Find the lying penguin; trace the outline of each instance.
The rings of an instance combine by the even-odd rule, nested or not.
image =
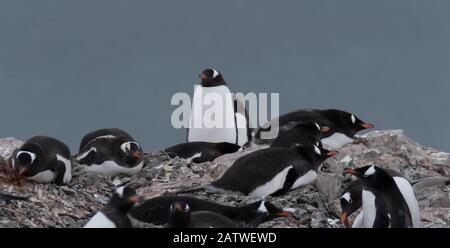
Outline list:
[[[40,183],[51,183],[53,182],[58,185],[69,184],[72,178],[72,164],[70,151],[67,145],[57,139],[45,136],[35,136],[26,141],[20,148],[15,150],[9,159],[9,163],[15,172],[21,176]]]
[[[269,146],[273,141],[273,139],[261,139],[261,133],[273,129],[278,131],[278,136],[290,130],[299,123],[306,122],[316,122],[327,131],[322,134],[322,140],[323,145],[331,149],[338,149],[345,145],[353,142],[357,133],[365,129],[373,128],[374,126],[359,119],[355,115],[342,110],[332,109],[321,110],[317,109],[301,109],[281,116],[266,123],[259,128],[254,132],[252,141],[246,144],[247,147]]]
[[[180,157],[186,159],[188,163],[194,162],[195,163],[201,163],[213,160],[225,154],[233,153],[239,150],[240,146],[233,144],[225,142],[218,143],[204,142],[187,142],[170,147],[163,150],[170,158]]]
[[[353,213],[358,210],[362,207],[362,195],[363,181],[360,179],[356,179],[350,183],[341,195],[340,201],[342,212],[341,217],[341,221],[346,227],[350,227],[350,224],[348,222],[348,217]],[[445,177],[428,177],[412,182],[411,184],[415,193],[421,192],[423,190],[427,188],[434,187],[449,185],[450,183],[450,179]],[[351,226],[351,227],[356,228],[363,228],[363,212],[360,212]],[[384,169],[393,177],[400,177],[404,178],[399,172],[388,169]],[[420,227],[420,219],[415,219],[417,220],[412,220],[415,222],[414,227]]]
[[[385,170],[377,166],[365,166],[357,169],[345,168],[345,173],[354,175],[362,180],[362,215],[358,221],[362,227],[371,228],[385,228],[389,227],[396,228],[411,228],[420,226],[420,212],[418,202],[415,196],[414,191],[411,185],[404,177],[392,176]]]
[[[139,198],[137,195],[135,190],[129,187],[121,187],[117,188],[110,200],[104,208],[100,211],[95,214],[83,228],[132,228],[132,223],[128,215],[129,210],[136,204],[139,202]]]
[[[145,201],[141,204],[131,209],[130,214],[132,217],[142,222],[151,223],[157,225],[162,225],[167,223],[171,204],[174,202],[184,202],[189,205],[192,212],[201,211],[207,211],[222,215],[230,219],[236,223],[242,223],[250,225],[258,215],[262,215],[265,217],[259,222],[262,223],[281,217],[286,217],[291,216],[289,212],[279,208],[271,203],[266,201],[259,201],[240,207],[238,207],[223,205],[189,196],[160,196]]]
[[[236,160],[230,168],[224,173],[222,177],[215,181],[209,186],[190,190],[177,192],[178,193],[187,193],[205,190],[206,189],[213,191],[224,191],[235,192],[250,196],[261,197],[270,196],[278,196],[284,194],[293,189],[312,183],[316,179],[318,167],[327,159],[337,154],[337,151],[329,151],[315,145],[297,146],[290,148],[270,148],[259,150],[244,156]]]
[[[77,163],[87,166],[88,170],[97,173],[112,177],[122,174],[131,176],[140,172],[144,165],[143,151],[141,147],[129,134],[122,130],[114,128],[102,129],[94,131],[84,136],[80,144],[78,155],[74,156]]]

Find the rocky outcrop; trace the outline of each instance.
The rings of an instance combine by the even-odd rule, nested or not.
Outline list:
[[[75,166],[73,182],[68,186],[43,185],[30,182],[20,186],[1,184],[0,191],[23,196],[32,196],[28,202],[0,202],[0,226],[13,227],[79,227],[84,225],[92,215],[106,203],[114,187],[120,184],[129,184],[137,189],[139,195],[149,198],[183,189],[205,185],[221,176],[226,169],[239,157],[252,151],[246,150],[217,158],[214,162],[192,165],[181,159],[170,159],[159,151],[147,155],[147,166],[138,175],[131,177],[118,177],[112,180],[104,177],[88,173],[80,166]],[[372,164],[400,171],[411,181],[430,176],[450,176],[450,155],[418,144],[404,135],[401,130],[373,131],[361,137],[357,142],[342,147],[339,151],[339,155],[326,161],[318,178],[314,184],[293,191],[281,197],[266,197],[273,203],[285,208],[291,208],[294,213],[290,218],[279,219],[263,224],[262,227],[342,227],[338,219],[340,212],[339,197],[350,177],[342,175],[342,168],[352,166],[357,167]],[[416,194],[421,204],[422,227],[450,227],[450,186],[428,189]],[[198,192],[198,197],[215,201],[223,204],[240,205],[254,201],[258,199],[230,194],[213,194],[209,192]],[[15,147],[20,146],[21,142],[11,138],[0,139],[0,156],[7,157]]]

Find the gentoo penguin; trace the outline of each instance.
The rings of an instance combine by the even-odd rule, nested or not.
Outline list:
[[[375,228],[384,228],[388,227],[397,228],[410,228],[420,226],[420,212],[417,200],[412,187],[410,183],[402,177],[391,176],[383,169],[377,166],[372,165],[356,169],[346,168],[343,172],[357,176],[363,182],[362,193],[362,205],[363,209],[362,224],[364,227]]]
[[[0,194],[0,201],[23,201],[28,200],[28,197],[21,197],[7,194],[1,193]]]
[[[291,129],[281,134],[275,139],[273,141],[270,147],[291,147],[297,145],[311,145],[316,144],[317,146],[321,146],[321,141],[322,132],[326,132],[330,129],[327,127],[320,127],[319,123],[313,122],[307,122],[303,123],[299,123]]]
[[[20,148],[15,150],[9,159],[9,163],[16,172],[21,176],[40,183],[51,183],[53,182],[58,185],[69,184],[72,178],[72,164],[70,151],[67,145],[57,139],[45,136],[35,136],[26,141]]]
[[[337,149],[346,144],[353,142],[356,134],[360,131],[366,129],[373,128],[373,125],[362,121],[353,114],[341,110],[333,109],[320,110],[318,109],[303,109],[288,113],[270,121],[255,131],[253,139],[246,146],[269,146],[274,139],[261,139],[261,132],[264,131],[271,130],[272,126],[276,131],[278,128],[278,135],[279,135],[295,127],[298,122],[317,122],[322,127],[327,128],[326,132],[322,133],[322,142],[325,147],[332,149]]]
[[[141,222],[151,223],[157,225],[162,225],[167,223],[169,214],[170,207],[173,202],[184,202],[188,204],[192,212],[203,211],[213,212],[224,216],[238,223],[250,224],[252,220],[254,220],[257,215],[267,213],[261,221],[261,223],[273,220],[273,219],[281,217],[288,217],[290,213],[281,209],[269,202],[265,201],[259,201],[240,207],[228,206],[200,199],[190,196],[161,196],[144,201],[142,204],[135,207],[130,211],[130,215]]]
[[[172,228],[238,228],[238,225],[228,218],[222,215],[213,212],[205,211],[191,212],[190,206],[185,202],[179,201],[171,204],[170,209],[169,219],[167,227]]]
[[[142,148],[129,134],[122,130],[114,128],[107,129],[102,129],[91,132],[84,137],[81,142],[78,155],[74,157],[79,164],[88,166],[88,170],[96,173],[103,174],[107,176],[116,176],[120,174],[131,175],[135,175],[143,168],[144,162]]]
[[[356,179],[350,183],[341,195],[341,199],[340,200],[342,212],[341,217],[341,222],[348,227],[350,226],[347,219],[352,213],[356,211],[362,207],[362,191],[363,181],[360,179]],[[427,188],[434,187],[449,185],[450,183],[450,179],[445,177],[426,177],[410,183],[411,184],[415,193],[421,192],[423,190]],[[354,228],[359,228],[363,227],[363,213],[359,213],[352,226]],[[394,170],[388,169],[384,169],[393,177],[400,177],[405,178],[400,173]],[[420,223],[420,219],[416,219],[418,220],[413,220],[414,224],[414,227],[419,227]]]
[[[132,224],[130,219],[127,215],[129,211],[135,204],[139,202],[139,198],[137,195],[135,190],[129,187],[122,186],[117,188],[110,200],[104,208],[100,211],[95,214],[83,228],[131,228]]]
[[[202,142],[187,142],[170,147],[163,150],[171,158],[180,157],[186,159],[188,162],[201,163],[209,161],[212,161],[216,158],[225,154],[233,153],[239,150],[241,148],[238,145],[225,142],[218,143]]]
[[[312,183],[316,179],[318,167],[327,159],[337,154],[337,151],[330,151],[314,145],[308,146],[299,146],[288,148],[270,148],[259,150],[241,157],[235,161],[231,167],[218,179],[205,188],[200,188],[184,191],[176,192],[179,193],[185,193],[194,192],[207,189],[213,191],[229,191],[257,197],[274,196],[278,196],[298,187]]]
[[[192,107],[190,115],[189,127],[187,131],[187,142],[201,141],[217,143],[220,142],[227,142],[241,146],[247,142],[251,136],[248,114],[243,103],[232,95],[221,73],[214,69],[206,69],[199,75],[200,79],[200,85],[196,86],[192,101]]]

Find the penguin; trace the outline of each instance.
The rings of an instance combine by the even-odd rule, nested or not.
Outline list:
[[[186,193],[190,193],[203,190],[209,190],[215,192],[232,192],[254,197],[279,196],[284,194],[291,190],[314,182],[317,177],[318,167],[327,159],[337,154],[337,151],[329,151],[314,145],[308,146],[297,146],[290,148],[270,148],[259,150],[241,157],[235,161],[227,171],[217,180],[206,187],[177,192],[177,194]]]
[[[251,224],[252,220],[259,214],[266,214],[260,223],[268,222],[276,218],[290,216],[290,213],[278,207],[267,201],[258,201],[244,206],[238,207],[223,205],[189,196],[160,196],[145,201],[141,204],[131,209],[130,214],[132,217],[142,222],[151,223],[157,225],[163,225],[167,223],[170,210],[170,205],[174,202],[184,202],[188,204],[192,212],[201,211],[207,211],[222,215],[232,220],[237,223]]]
[[[15,150],[9,159],[9,163],[15,172],[17,172],[20,176],[39,183],[54,183],[58,185],[69,184],[72,178],[72,162],[70,150],[66,144],[54,138],[45,136],[34,136],[26,141],[21,147]]]
[[[228,218],[222,215],[212,212],[207,211],[203,211],[191,212],[190,206],[185,202],[179,201],[171,204],[170,209],[169,218],[167,226],[169,228],[238,228],[238,225]]]
[[[170,147],[163,150],[170,158],[180,157],[186,159],[190,163],[192,162],[197,163],[201,163],[213,160],[225,154],[233,153],[239,150],[241,148],[238,145],[225,142],[218,143],[202,142],[187,142]]]
[[[24,201],[28,200],[28,197],[23,197],[11,195],[8,194],[0,193],[0,202],[3,201]]]
[[[112,177],[122,174],[130,176],[139,173],[144,165],[143,151],[141,147],[129,134],[122,130],[115,128],[107,128],[94,131],[84,136],[80,144],[79,151],[74,160],[79,164],[87,166],[87,170],[97,173]]]
[[[363,181],[360,179],[356,179],[350,183],[341,195],[340,201],[342,212],[341,217],[341,221],[346,227],[350,227],[347,218],[354,212],[361,208],[362,204],[362,191]],[[426,177],[410,183],[411,184],[415,193],[421,192],[423,190],[427,188],[434,187],[449,185],[450,183],[450,179],[443,177]],[[364,227],[362,223],[363,219],[363,213],[359,213],[352,226],[354,228],[359,228]],[[405,178],[400,173],[394,170],[388,169],[384,169],[393,177],[400,177]],[[420,219],[413,220],[415,227],[420,227]]]
[[[88,222],[83,228],[131,228],[132,224],[130,219],[128,215],[129,210],[136,204],[139,202],[139,198],[137,195],[135,190],[131,187],[121,186],[116,189],[107,205],[100,211],[95,214]]]
[[[317,146],[322,146],[321,141],[321,132],[328,132],[328,127],[320,127],[319,123],[313,122],[306,122],[304,123],[300,123],[295,126],[291,129],[281,134],[275,139],[273,141],[270,147],[291,147],[297,145],[311,145],[315,144]]]
[[[420,212],[418,202],[415,196],[414,191],[410,183],[402,177],[391,176],[387,171],[377,166],[369,165],[357,169],[347,168],[343,172],[354,175],[363,181],[362,193],[362,204],[363,210],[362,222],[364,227],[381,228],[391,227],[394,228],[410,228],[420,226]]]
[[[353,142],[356,134],[360,131],[374,127],[374,125],[363,121],[358,118],[353,114],[342,110],[332,109],[327,109],[323,110],[317,109],[301,109],[281,116],[266,123],[255,131],[253,135],[252,141],[247,143],[245,147],[256,147],[260,146],[265,147],[272,143],[273,139],[261,139],[261,132],[271,130],[272,127],[278,130],[278,136],[296,126],[297,123],[311,121],[316,122],[327,130],[326,132],[322,133],[322,140],[323,145],[330,149],[338,149],[345,145]]]
[[[241,146],[248,142],[251,137],[251,132],[248,114],[244,104],[237,98],[233,96],[226,83],[222,74],[215,69],[204,69],[199,76],[200,84],[195,88],[192,103],[192,107],[190,115],[189,126],[187,130],[187,142],[194,142],[198,141],[218,143],[221,142],[227,142]],[[204,118],[212,114],[217,123],[206,123]]]

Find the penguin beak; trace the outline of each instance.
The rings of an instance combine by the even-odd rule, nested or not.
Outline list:
[[[27,170],[27,168],[25,167],[23,167],[19,169],[19,175],[22,176]]]
[[[357,176],[355,175],[357,175],[356,171],[352,168],[344,168],[344,174],[349,174]]]
[[[140,202],[140,197],[138,196],[131,196],[129,199],[130,202],[134,204],[136,204]]]
[[[336,151],[331,151],[326,154],[328,157],[332,157],[337,155],[339,153]]]
[[[350,227],[350,223],[348,221],[348,217],[347,212],[343,212],[340,216],[340,220],[342,224],[343,224],[348,228]]]
[[[369,123],[364,123],[360,125],[365,129],[375,128],[374,127],[374,125]]]
[[[332,129],[328,126],[322,126],[320,131],[322,132],[320,133],[325,133],[330,131]]]
[[[207,75],[206,77],[203,73],[199,75],[199,77],[202,81],[207,80]]]
[[[142,157],[142,153],[138,151],[133,152],[131,153],[132,157],[137,158],[138,159]]]
[[[278,217],[290,217],[291,213],[287,211],[282,211],[278,213],[275,215]]]

